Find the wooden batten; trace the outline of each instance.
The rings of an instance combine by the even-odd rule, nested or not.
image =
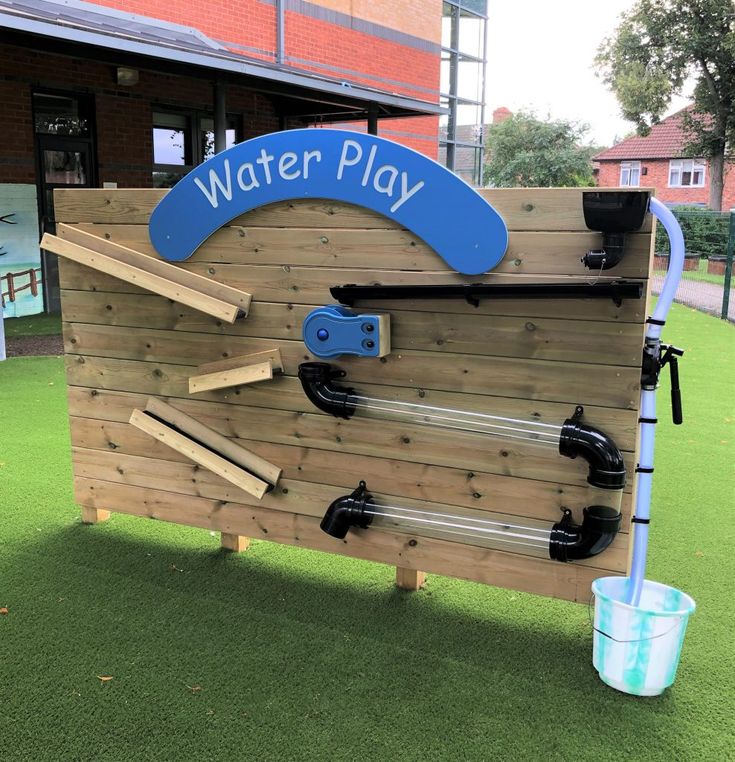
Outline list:
[[[168,298],[230,323],[234,323],[239,316],[247,315],[251,298],[250,294],[215,283],[205,277],[190,273],[177,267],[81,231],[75,231],[72,237],[84,241],[85,245],[46,233],[42,239],[40,247],[58,255]]]
[[[197,374],[189,377],[189,394],[195,394],[254,383],[260,381],[273,379],[274,373],[283,373],[283,362],[278,348],[272,350],[268,350],[201,365],[197,368]]]
[[[131,425],[157,439],[201,466],[220,476],[251,495],[261,499],[269,488],[268,484],[205,447],[141,410],[134,410],[129,421]]]
[[[240,446],[176,408],[156,398],[149,398],[145,407],[145,412],[149,413],[180,431],[231,461],[273,486],[277,485],[282,472],[280,468]]]
[[[201,375],[192,376],[189,380],[189,392],[192,394],[245,385],[273,378],[273,368],[270,361],[244,366],[239,368]]]

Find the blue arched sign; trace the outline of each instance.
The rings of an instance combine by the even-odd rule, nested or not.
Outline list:
[[[465,182],[438,163],[411,149],[376,136],[331,129],[301,129],[268,134],[236,145],[212,157],[185,176],[158,204],[150,218],[149,233],[154,247],[166,261],[187,260],[212,233],[242,213],[270,203],[301,198],[332,199],[366,207],[398,222],[425,241],[452,269],[472,276],[493,269],[504,256],[508,239],[506,225],[496,210]]]

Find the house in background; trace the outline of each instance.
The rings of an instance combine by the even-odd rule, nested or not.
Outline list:
[[[593,157],[593,161],[599,164],[598,183],[599,187],[638,186],[655,187],[657,198],[668,204],[697,205],[708,205],[710,176],[707,159],[685,156],[687,136],[682,126],[683,109],[653,126],[648,136],[642,137],[636,136],[627,139]],[[727,161],[725,167],[724,186],[722,204],[723,210],[735,207],[735,173],[732,162]]]

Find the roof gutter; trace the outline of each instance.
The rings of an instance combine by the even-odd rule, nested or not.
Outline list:
[[[68,24],[62,25],[0,11],[0,29],[4,28],[50,38],[139,55],[151,58],[261,79],[331,94],[354,100],[372,103],[429,115],[439,115],[448,111],[438,104],[357,85],[347,85],[315,75],[302,74],[281,68],[273,68],[252,62],[246,62],[234,55],[215,51],[206,54],[180,48],[144,42],[124,37],[91,31]]]

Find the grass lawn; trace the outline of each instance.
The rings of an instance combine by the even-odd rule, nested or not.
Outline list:
[[[6,337],[26,336],[57,335],[61,335],[61,318],[59,314],[53,315],[42,313],[40,314],[17,318],[8,318],[4,322]]]
[[[82,526],[72,496],[63,364],[59,358],[17,358],[0,364],[0,491],[3,521],[0,544],[0,630],[0,743],[7,760],[330,760],[393,762],[397,760],[732,760],[735,725],[735,647],[733,605],[735,518],[733,464],[735,327],[676,305],[665,336],[688,350],[682,366],[685,426],[671,426],[666,375],[661,390],[649,577],[681,588],[697,600],[675,686],[660,698],[640,699],[617,693],[600,682],[591,665],[591,631],[586,607],[434,576],[425,590],[411,595],[393,589],[391,568],[258,541],[242,556],[218,551],[218,538],[204,531],[118,515],[98,526]]]

